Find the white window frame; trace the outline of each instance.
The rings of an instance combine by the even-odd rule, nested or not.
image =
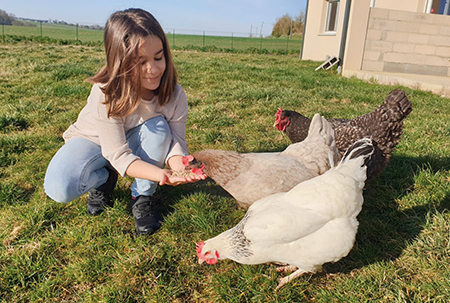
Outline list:
[[[325,0],[328,2],[327,7],[327,11],[325,28],[325,32],[328,33],[335,33],[337,29],[337,25],[338,17],[339,12],[340,0]]]

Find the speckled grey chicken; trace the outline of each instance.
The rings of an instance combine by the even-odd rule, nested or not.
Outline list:
[[[327,119],[334,129],[336,146],[338,148],[340,157],[351,144],[357,140],[366,137],[370,137],[373,141],[375,150],[368,162],[367,170],[368,180],[372,180],[382,173],[389,161],[391,153],[400,140],[403,132],[403,122],[412,110],[412,103],[408,99],[405,92],[400,89],[395,89],[388,95],[383,103],[377,108],[371,112],[353,119]],[[311,120],[308,118],[294,111],[283,110],[280,108],[276,115],[275,127],[279,130],[285,132],[289,139],[294,143],[303,141],[306,137]]]
[[[288,191],[301,182],[319,175],[330,169],[329,157],[337,159],[338,153],[334,141],[334,131],[326,120],[316,113],[311,122],[308,135],[304,141],[289,145],[283,152],[247,153],[239,153],[234,151],[216,150],[204,150],[193,153],[194,158],[193,163],[204,165],[204,172],[236,199],[240,207],[246,209],[255,201],[275,193]]]

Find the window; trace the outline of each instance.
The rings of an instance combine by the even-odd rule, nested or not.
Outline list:
[[[326,32],[336,32],[338,15],[339,7],[339,0],[327,0],[328,3],[327,14],[325,29]]]

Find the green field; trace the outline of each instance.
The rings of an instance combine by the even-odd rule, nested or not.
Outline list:
[[[32,36],[44,37],[48,37],[56,39],[71,40],[75,40],[77,39],[83,42],[92,41],[103,41],[103,31],[99,30],[86,29],[82,28],[78,28],[78,30],[75,26],[52,24],[42,23],[32,23],[36,26],[10,26],[6,25],[2,26],[2,30],[0,33],[3,35],[12,35],[29,37]]]
[[[195,243],[210,238],[237,224],[246,212],[237,208],[235,200],[213,182],[203,182],[175,187],[163,186],[156,193],[164,202],[162,208],[165,220],[161,230],[151,237],[137,237],[134,232],[135,224],[127,206],[132,178],[120,178],[114,196],[115,205],[96,218],[86,215],[87,195],[67,204],[56,203],[46,196],[43,189],[43,180],[48,163],[63,143],[61,135],[76,118],[86,102],[91,86],[84,80],[98,71],[104,61],[102,46],[62,45],[26,41],[0,44],[0,302],[305,302],[447,302],[450,297],[450,103],[448,99],[426,92],[403,87],[413,104],[413,111],[405,121],[403,137],[383,174],[365,186],[363,210],[358,217],[360,223],[355,245],[349,255],[336,263],[325,265],[323,272],[302,276],[274,293],[280,275],[272,264],[243,265],[227,260],[212,266],[197,263]],[[333,70],[315,72],[318,62],[300,61],[297,55],[280,56],[256,54],[213,53],[174,50],[173,55],[180,81],[186,92],[190,106],[187,127],[187,142],[191,152],[209,148],[246,152],[279,151],[287,147],[290,141],[273,127],[277,107],[295,110],[310,117],[319,112],[327,118],[353,118],[374,110],[396,86],[384,86],[341,77]]]
[[[185,34],[182,30],[167,32],[168,42],[172,48],[206,48],[210,50],[220,49],[238,51],[250,51],[255,52],[259,51],[270,52],[278,51],[299,54],[301,47],[301,37],[296,35],[291,38],[284,37],[276,38],[261,38],[239,37],[233,36],[231,32],[229,35],[223,36],[210,35],[206,32],[196,31],[196,34]],[[103,40],[103,31],[90,29],[78,28],[74,26],[43,23],[34,23],[36,27],[24,26],[2,26],[0,34],[4,35],[48,37],[53,39],[72,40],[78,40],[82,42],[97,42]]]

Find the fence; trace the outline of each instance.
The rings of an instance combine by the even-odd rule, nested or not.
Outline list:
[[[218,49],[236,51],[249,51],[290,53],[299,54],[301,46],[301,36],[283,37],[278,38],[270,37],[244,37],[250,34],[241,33],[172,29],[166,29],[166,33],[169,43],[172,48],[191,48]],[[10,35],[19,36],[30,37],[34,36],[65,40],[75,40],[83,42],[101,42],[103,39],[103,30],[98,30],[86,28],[76,25],[53,24],[44,22],[27,22],[30,26],[21,26],[1,25],[3,41],[5,41],[5,37]]]

